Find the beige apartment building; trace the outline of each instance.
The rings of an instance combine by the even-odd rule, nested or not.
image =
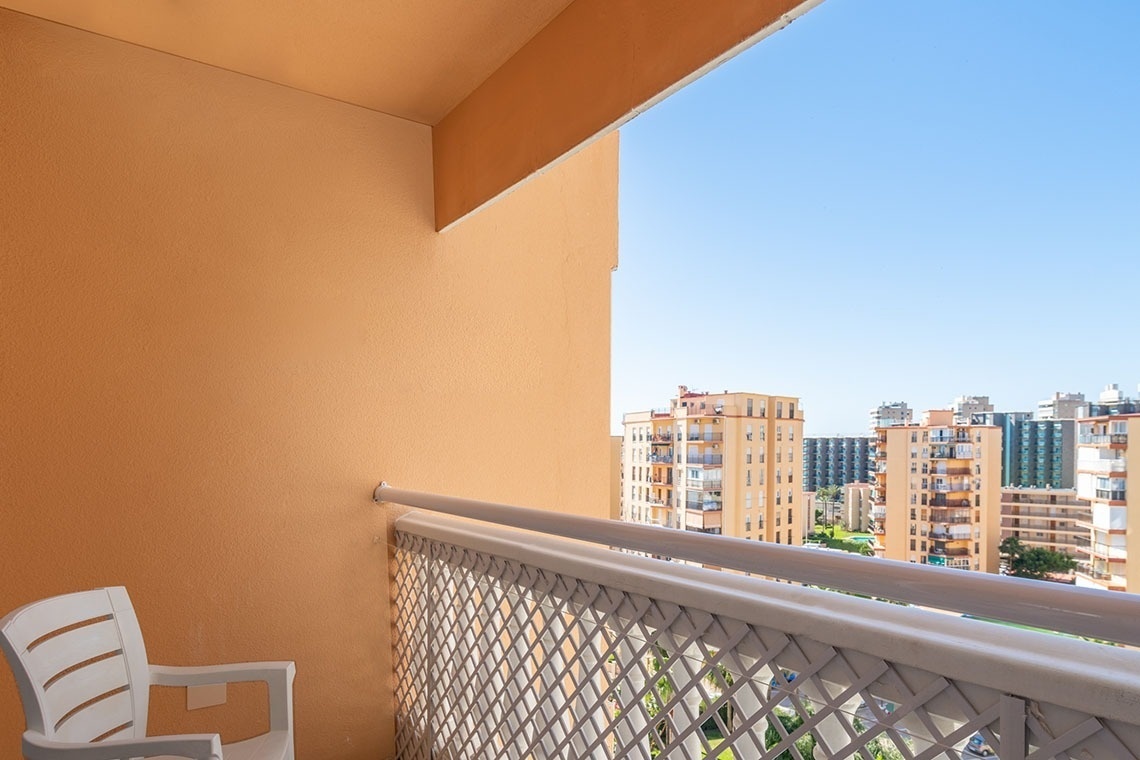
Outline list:
[[[880,428],[877,432],[876,461],[872,494],[872,520],[882,556],[902,561],[997,573],[999,568],[1000,519],[1001,431],[998,427],[954,423],[954,410],[929,411],[921,424]]]
[[[870,531],[873,525],[872,516],[872,487],[870,483],[857,482],[845,485],[843,491],[842,520],[849,531]]]
[[[1140,560],[1129,561],[1129,556],[1140,557],[1140,524],[1129,519],[1129,492],[1127,486],[1129,472],[1140,472],[1140,446],[1128,444],[1140,440],[1140,413],[1083,418],[1078,421],[1078,429],[1076,491],[1078,496],[1091,502],[1091,518],[1080,526],[1087,529],[1085,537],[1079,544],[1077,585],[1132,592],[1140,590]]]
[[[682,385],[667,408],[624,414],[621,510],[622,519],[680,529],[781,543],[800,544],[803,536],[801,464],[798,453],[802,439],[803,413],[798,398],[739,392],[709,393],[695,392]]]
[[[1002,487],[1001,492],[1001,539],[1015,537],[1028,547],[1041,547],[1075,556],[1087,545],[1089,532],[1087,525],[1091,518],[1090,501],[1078,497],[1075,489],[1030,488]]]

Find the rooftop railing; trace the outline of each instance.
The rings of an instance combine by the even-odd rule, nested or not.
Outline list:
[[[829,587],[1132,644],[1140,644],[1140,599],[1127,595],[850,555],[477,502],[381,486],[375,498],[467,518],[413,512],[397,518],[391,583],[398,756],[412,758],[734,758],[883,756],[960,758],[965,744],[977,733],[1003,759],[1128,757],[1140,753],[1140,652],[930,612],[824,590]],[[613,546],[794,581],[802,586],[629,555],[602,547]],[[532,530],[525,533],[471,520]]]

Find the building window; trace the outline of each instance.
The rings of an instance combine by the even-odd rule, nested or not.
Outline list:
[[[753,399],[749,398],[746,401],[746,416],[753,417]]]
[[[745,437],[747,441],[753,441],[753,429],[751,424],[746,424],[746,430]]]
[[[749,532],[752,530],[751,521],[751,515],[746,515],[744,521],[744,525],[745,531]]]
[[[745,458],[746,464],[752,464],[752,451],[751,447],[746,447]]]
[[[917,550],[916,549],[916,539],[910,539],[909,542],[909,547],[911,551]]]
[[[776,425],[776,441],[782,441],[783,437],[782,433],[783,429],[781,425]]]
[[[746,486],[749,487],[752,485],[752,476],[750,468],[749,470],[746,470]]]
[[[752,510],[752,492],[746,492],[745,497],[745,510]]]
[[[775,482],[778,484],[782,482],[782,479],[781,472],[780,468],[777,468],[775,472]]]
[[[776,401],[776,418],[783,418],[783,401]]]
[[[918,441],[917,435],[917,431],[912,431],[911,434],[911,442],[913,443],[917,443]]]
[[[789,405],[789,418],[795,419],[795,404],[790,402]]]

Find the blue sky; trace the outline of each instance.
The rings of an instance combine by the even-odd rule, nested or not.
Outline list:
[[[869,409],[884,400],[904,400],[919,409],[945,406],[958,394],[989,394],[999,410],[1029,409],[1056,390],[1095,394],[1109,381],[1135,396],[1140,369],[1140,4],[1134,0],[1083,2],[993,0],[830,0],[645,113],[621,129],[620,264],[614,275],[612,426],[618,432],[622,412],[664,405],[680,383],[702,390],[745,390],[801,396],[808,434],[859,434],[866,430]]]

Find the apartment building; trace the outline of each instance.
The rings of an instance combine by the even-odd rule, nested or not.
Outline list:
[[[803,536],[801,451],[803,414],[798,398],[738,392],[704,393],[681,386],[667,407],[623,415],[622,519],[680,529],[782,543],[800,544]]]
[[[905,402],[884,402],[870,411],[870,430],[873,436],[879,428],[911,424],[913,420],[913,412]]]
[[[1140,473],[1140,432],[1140,413],[1083,418],[1078,421],[1076,496],[1091,501],[1091,520],[1083,525],[1087,530],[1087,537],[1078,544],[1079,567],[1077,577],[1077,585],[1124,591],[1140,591],[1140,561],[1129,562],[1129,556],[1140,558],[1140,524],[1129,519],[1128,472]],[[1133,509],[1138,502],[1133,494]]]
[[[1003,487],[1001,491],[1001,539],[1014,536],[1027,546],[1041,547],[1075,556],[1088,544],[1089,531],[1087,526],[1091,519],[1091,506],[1088,500],[1079,498],[1074,488],[1062,489],[1027,487]]]
[[[954,424],[970,424],[975,416],[994,411],[994,407],[988,396],[960,396],[955,398],[952,405]]]
[[[998,427],[955,423],[953,410],[934,410],[927,413],[921,424],[880,428],[876,441],[876,463],[872,486],[872,525],[882,549],[879,554],[890,559],[997,573],[1000,536],[1000,477],[1001,431]]]
[[[850,483],[868,482],[872,460],[872,436],[862,437],[810,437],[804,439],[802,458],[804,471],[803,490],[813,492],[825,487],[834,486],[842,487]]]
[[[1061,418],[1038,420],[1029,412],[989,412],[973,416],[974,424],[992,425],[1001,428],[1003,445],[1001,464],[1001,483],[1003,487],[1069,489],[1074,488],[1076,424],[1075,420]]]
[[[842,520],[849,531],[871,531],[873,526],[871,493],[872,489],[869,480],[865,482],[856,482],[845,485],[843,491]]]
[[[1129,414],[1140,414],[1140,400],[1135,399],[1125,396],[1117,384],[1110,384],[1103,389],[1095,402],[1086,403],[1079,408],[1077,416],[1083,418]]]
[[[1039,402],[1037,407],[1036,420],[1075,419],[1078,415],[1081,406],[1086,404],[1084,393],[1069,393],[1055,392],[1051,398]]]

